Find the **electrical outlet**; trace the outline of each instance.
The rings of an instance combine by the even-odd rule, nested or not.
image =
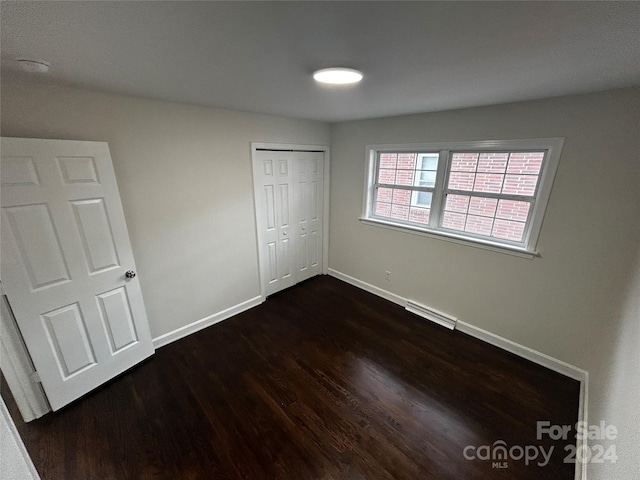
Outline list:
[[[386,271],[384,277],[386,281],[390,281],[391,279],[391,273],[390,271]]]

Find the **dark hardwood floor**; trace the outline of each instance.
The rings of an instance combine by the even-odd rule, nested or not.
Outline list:
[[[565,441],[536,440],[536,422],[542,419],[561,426],[577,422],[579,383],[458,332],[452,332],[411,315],[402,308],[335,279],[323,275],[272,297],[263,305],[158,350],[154,357],[70,406],[28,424],[23,423],[5,386],[2,392],[37,469],[44,480],[135,479],[449,479],[462,480],[485,479],[573,479],[573,464],[563,464]],[[498,469],[490,460],[464,458],[465,447],[497,446],[501,440],[509,447],[555,447],[549,464],[540,468],[541,455],[529,464],[509,457]]]

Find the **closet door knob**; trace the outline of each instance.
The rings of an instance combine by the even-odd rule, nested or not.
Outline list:
[[[128,270],[125,274],[125,277],[130,279],[135,277],[137,273],[132,270]]]

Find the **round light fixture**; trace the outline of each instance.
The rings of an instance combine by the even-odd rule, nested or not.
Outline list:
[[[357,83],[361,81],[363,77],[362,72],[349,68],[326,68],[314,72],[313,77],[317,82],[338,85],[343,85]]]
[[[22,69],[27,72],[32,73],[46,73],[49,71],[50,65],[49,63],[37,60],[23,59],[18,59],[17,61]]]

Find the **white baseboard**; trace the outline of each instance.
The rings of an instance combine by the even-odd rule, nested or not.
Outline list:
[[[587,372],[579,368],[545,354],[532,349],[462,321],[458,320],[456,329],[473,337],[495,346],[557,372],[579,381],[583,381],[587,376]]]
[[[471,336],[528,360],[580,382],[580,391],[578,421],[587,422],[588,418],[588,372],[572,365],[512,341],[465,322],[458,320],[455,329]],[[329,275],[402,306],[406,307],[407,299],[393,293],[370,284],[333,269],[329,269]],[[586,464],[576,462],[575,480],[587,480]],[[579,440],[577,447],[587,443]]]
[[[166,345],[187,336],[252,308],[264,302],[264,297],[260,295],[228,308],[222,311],[204,318],[172,331],[159,336],[153,339],[153,344],[156,349]]]
[[[458,320],[455,329],[507,351],[576,380],[581,381],[585,380],[588,376],[588,372],[579,368],[545,354],[532,349],[460,320]],[[407,303],[407,299],[393,293],[370,284],[333,269],[329,269],[329,274],[350,284],[402,306],[406,307]]]
[[[580,401],[579,406],[578,421],[582,422],[586,425],[588,425],[588,409],[589,379],[588,372],[585,370],[585,377],[580,383]],[[588,463],[576,462],[575,480],[587,480]],[[587,448],[588,440],[585,438],[581,440],[577,440],[577,452],[582,448]]]
[[[368,292],[386,299],[403,307],[406,307],[407,302],[405,298],[383,289],[362,281],[333,269],[329,268],[329,275],[339,279]]]

